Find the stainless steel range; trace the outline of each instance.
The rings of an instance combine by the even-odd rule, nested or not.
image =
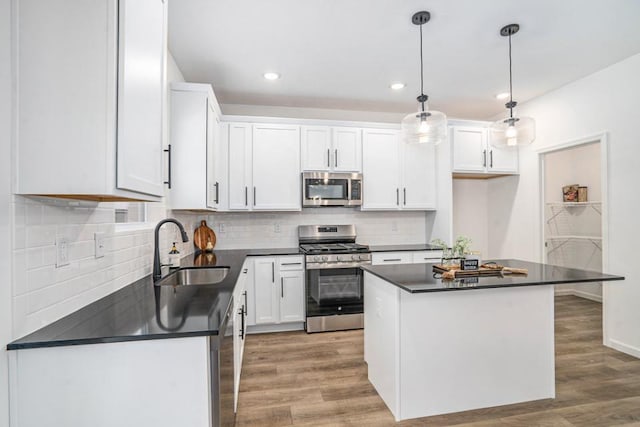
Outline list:
[[[368,246],[355,243],[356,235],[355,225],[315,225],[313,226],[299,226],[299,237],[300,249],[305,253],[306,269],[306,331],[309,333],[363,328],[363,273],[359,266],[372,263]]]

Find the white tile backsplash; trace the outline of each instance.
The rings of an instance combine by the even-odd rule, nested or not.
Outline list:
[[[160,235],[161,262],[165,262],[173,241],[183,256],[194,252],[193,233],[204,218],[217,234],[216,249],[283,247],[297,247],[297,226],[301,224],[356,224],[359,242],[369,244],[423,243],[430,239],[431,212],[366,212],[345,208],[307,209],[301,212],[217,213],[206,216],[201,214],[167,211],[163,203],[148,204],[148,219],[151,224],[143,229],[131,230],[114,225],[114,209],[108,204],[71,206],[59,201],[29,197],[14,196],[12,209],[14,214],[13,258],[14,336],[20,337],[56,320],[151,273],[153,249],[153,225],[168,215],[179,220],[187,231],[190,241],[183,244],[178,228],[172,224],[163,225]],[[66,237],[69,244],[69,265],[56,268],[56,237]],[[106,254],[103,258],[94,258],[94,234],[97,230],[105,233]],[[224,224],[224,232],[220,231],[220,224]]]

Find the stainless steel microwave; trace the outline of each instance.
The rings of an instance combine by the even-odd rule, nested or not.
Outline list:
[[[337,206],[360,206],[362,203],[362,174],[358,173],[309,172],[302,173],[302,195],[304,207]]]

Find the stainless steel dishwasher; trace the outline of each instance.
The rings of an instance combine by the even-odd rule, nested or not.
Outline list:
[[[219,335],[210,337],[211,389],[212,427],[229,427],[235,425],[234,396],[234,382],[233,325],[234,321],[233,310],[233,298],[231,298],[226,312],[220,322]]]

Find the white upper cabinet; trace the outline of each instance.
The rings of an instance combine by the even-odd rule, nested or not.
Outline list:
[[[487,174],[488,177],[492,174],[518,174],[518,153],[517,149],[498,149],[491,146],[488,140],[488,131],[486,127],[474,126],[453,126],[451,129],[451,136],[453,163],[453,173]]]
[[[301,131],[301,147],[302,171],[360,172],[362,168],[362,129],[356,128],[319,126],[302,126]]]
[[[398,131],[365,129],[363,133],[363,210],[432,210],[436,208],[436,177],[435,150],[434,146],[427,144],[406,144],[400,141]]]
[[[237,124],[231,123],[229,127],[228,151],[229,155],[229,210],[243,210],[292,211],[301,210],[300,128],[292,125],[254,124]]]
[[[216,163],[219,155],[219,123],[216,100],[210,85],[189,83],[175,83],[171,85],[170,98],[170,122],[171,174],[169,180],[171,184],[170,197],[171,209],[200,210],[215,210],[218,206],[221,188],[217,173]]]
[[[165,55],[166,49],[166,3],[162,0],[87,1],[83,0],[33,0],[20,3],[14,15],[16,67],[17,134],[16,147],[17,166],[16,193],[21,194],[35,194],[96,200],[159,200],[164,192],[162,162],[163,150],[162,141]]]

